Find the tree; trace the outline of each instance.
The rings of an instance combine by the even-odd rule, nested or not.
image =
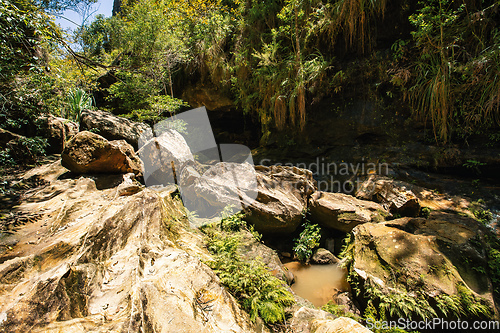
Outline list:
[[[96,3],[98,0],[33,0],[34,4],[45,10],[49,11],[60,12],[68,9],[72,9],[79,5],[83,5]],[[28,2],[28,0],[24,2]]]

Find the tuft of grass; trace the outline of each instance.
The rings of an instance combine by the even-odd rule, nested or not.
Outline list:
[[[67,103],[70,111],[77,123],[80,123],[81,118],[81,114],[84,109],[88,109],[92,107],[92,97],[86,92],[80,88],[72,90],[68,93],[67,99]]]

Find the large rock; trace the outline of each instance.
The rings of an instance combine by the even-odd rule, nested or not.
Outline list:
[[[202,212],[206,215],[215,214],[227,206],[231,205],[246,211],[246,220],[255,226],[256,230],[262,233],[292,233],[301,223],[303,213],[307,207],[307,200],[310,194],[316,190],[316,186],[310,171],[303,169],[287,167],[272,167],[254,166],[248,163],[236,163],[220,162],[208,168],[201,176],[194,170],[187,172],[181,177],[181,191],[184,202],[190,210],[194,209],[198,212]]]
[[[397,214],[403,216],[415,217],[419,215],[420,211],[420,204],[418,199],[412,191],[409,184],[399,181],[394,180],[389,178],[376,175],[371,175],[367,180],[362,183],[356,193],[356,197],[365,200],[372,200],[380,203],[393,214]]]
[[[352,332],[357,333],[370,333],[371,331],[365,327],[350,318],[342,317],[337,318],[333,315],[327,312],[321,310],[304,307],[297,307],[297,309],[293,312],[292,317],[288,320],[289,324],[288,330],[292,333],[343,333],[341,332],[350,333]]]
[[[0,243],[0,332],[150,332],[268,332],[265,328],[252,324],[248,316],[220,283],[219,278],[201,261],[210,259],[199,234],[188,230],[182,204],[179,199],[146,189],[133,195],[119,196],[117,187],[98,190],[94,180],[87,178],[57,180],[49,176],[51,183],[30,192],[16,209],[25,212],[39,211],[41,215],[31,223],[17,229],[16,234],[2,237]],[[43,170],[33,173],[43,178]]]
[[[445,317],[450,314],[466,318],[485,318],[497,315],[493,292],[494,286],[490,280],[488,262],[493,259],[487,254],[489,247],[485,241],[488,237],[489,231],[474,219],[450,213],[437,213],[433,212],[429,218],[403,218],[378,224],[370,223],[359,225],[353,229],[353,237],[348,249],[346,259],[349,264],[350,280],[356,283],[361,294],[357,301],[364,305],[368,299],[380,303],[379,308],[385,310],[388,317]]]
[[[382,205],[370,201],[360,200],[346,194],[325,192],[318,191],[313,194],[309,200],[309,208],[311,216],[311,221],[319,224],[325,227],[346,232],[350,232],[355,226],[363,223],[384,221],[386,216],[390,215]]]
[[[325,264],[337,264],[341,261],[340,260],[334,256],[331,252],[326,249],[322,248],[318,248],[314,253],[312,257],[311,258],[312,263],[324,265]]]
[[[87,130],[96,129],[100,135],[109,140],[125,140],[135,148],[133,149],[138,149],[140,136],[145,132],[151,132],[151,129],[148,125],[131,121],[125,118],[119,117],[109,112],[98,110],[90,110],[89,109],[82,111],[80,125],[82,130]]]
[[[123,140],[109,141],[97,134],[85,131],[79,133],[68,142],[62,153],[62,165],[74,173],[133,173],[137,175],[142,174],[143,167],[140,159],[136,156],[132,147]]]
[[[50,115],[45,115],[40,118],[40,130],[47,139],[48,146],[46,150],[52,153],[61,153],[64,148],[65,143],[75,135],[79,132],[79,128],[78,124],[67,119],[57,117]]]
[[[276,166],[271,167],[261,166],[256,166],[257,175],[257,199],[246,209],[248,213],[246,218],[248,222],[254,225],[257,230],[263,233],[293,233],[301,223],[303,214],[307,208],[309,196],[316,191],[316,183],[312,176],[312,172],[308,170],[294,167]]]
[[[291,332],[296,333],[311,333],[315,332],[311,328],[312,322],[316,320],[329,320],[331,321],[336,318],[330,313],[322,310],[312,308],[305,306],[299,307],[297,305],[293,312],[292,316],[289,320],[289,325]]]
[[[181,181],[181,175],[184,167],[194,163],[194,158],[189,147],[186,142],[183,136],[175,130],[167,129],[160,136],[155,137],[144,143],[137,153],[140,157],[144,164],[144,177],[146,186],[175,184]]]
[[[314,320],[311,326],[311,331],[315,333],[333,333],[331,332],[340,333],[371,333],[372,331],[350,318],[344,317],[340,317],[334,320]]]
[[[204,171],[198,165],[201,175],[193,166],[185,167],[180,177],[181,193],[184,204],[189,211],[195,210],[200,218],[205,219],[220,217],[226,207],[231,207],[234,212],[239,211],[252,203],[256,195],[255,191],[256,185],[254,166],[248,163],[236,163],[220,162],[209,167]]]

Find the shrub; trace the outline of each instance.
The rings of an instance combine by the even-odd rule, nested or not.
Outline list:
[[[422,207],[420,214],[421,217],[428,218],[430,215],[432,210],[430,209],[432,208],[426,207]]]
[[[319,246],[319,242],[321,237],[320,232],[320,227],[316,224],[310,224],[306,222],[303,226],[305,228],[301,233],[298,238],[294,240],[294,245],[293,250],[296,254],[299,260],[303,262],[307,262],[312,255],[315,248]]]
[[[24,137],[20,137],[18,140],[13,143],[9,143],[6,150],[2,152],[1,157],[6,163],[11,164],[15,164],[12,162],[25,163],[34,163],[41,156],[45,155],[45,149],[47,145],[47,139],[39,137],[28,138]]]

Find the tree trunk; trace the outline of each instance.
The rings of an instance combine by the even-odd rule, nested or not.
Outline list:
[[[117,14],[121,13],[122,7],[122,0],[114,0],[113,5],[112,16],[116,16]]]

